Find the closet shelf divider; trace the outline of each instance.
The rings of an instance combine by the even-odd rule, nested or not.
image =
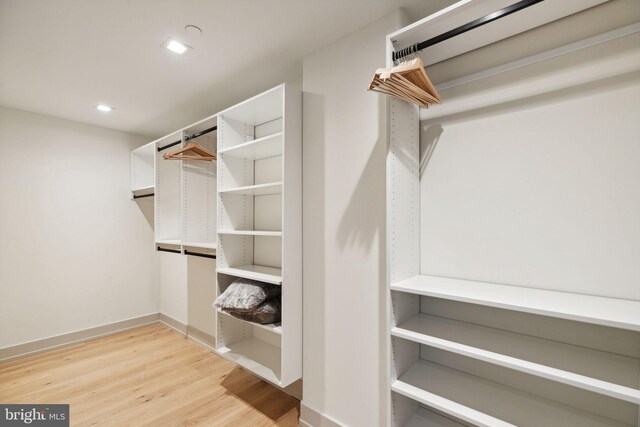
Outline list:
[[[232,194],[243,195],[256,196],[276,194],[282,193],[283,184],[282,181],[277,182],[254,185],[231,188],[223,189],[219,190],[219,194]]]
[[[484,427],[516,427],[516,426],[478,411],[417,387],[400,380],[395,380],[390,387],[393,391],[417,401],[431,408],[477,426]]]
[[[273,231],[251,230],[219,230],[219,234],[224,235],[243,235],[248,236],[269,237],[282,237],[282,231]]]
[[[219,273],[258,281],[278,285],[282,285],[282,270],[279,268],[275,268],[256,265],[244,265],[237,267],[226,267],[218,268],[217,271]]]
[[[391,285],[391,290],[493,307],[576,321],[631,330],[640,332],[640,301],[636,301],[602,297],[588,295],[490,283],[423,275],[418,275]]]
[[[267,158],[277,156],[282,154],[283,140],[283,132],[279,132],[244,143],[233,146],[219,151],[218,154],[227,156],[243,158],[253,160],[258,160]]]

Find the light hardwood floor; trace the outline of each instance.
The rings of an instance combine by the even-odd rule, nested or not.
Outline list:
[[[70,417],[72,426],[265,426],[298,426],[299,402],[295,399],[217,356],[199,345],[162,325],[156,324],[52,351],[0,363],[0,403],[70,403]]]

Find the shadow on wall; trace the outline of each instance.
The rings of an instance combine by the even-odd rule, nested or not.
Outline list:
[[[152,231],[154,228],[154,197],[146,197],[148,198],[136,199],[135,202],[140,210],[144,216]]]
[[[350,244],[366,249],[370,248],[376,236],[380,236],[379,240],[383,242],[385,225],[386,169],[387,134],[386,125],[387,117],[386,98],[379,96],[378,109],[378,138],[374,145],[338,227],[338,242],[343,249]],[[379,248],[381,255],[380,264],[385,264],[384,245]]]
[[[324,354],[326,349],[325,328],[326,305],[325,298],[326,259],[325,252],[326,221],[325,214],[326,207],[325,174],[326,169],[325,148],[325,98],[321,95],[304,92],[303,101],[303,240],[303,337],[313,337],[313,340],[304,340],[303,363],[303,394],[306,400],[313,401],[319,410],[323,410],[325,402],[324,389],[324,378],[326,370]],[[305,384],[312,385],[312,389],[305,388]]]
[[[421,180],[425,170],[434,152],[440,138],[443,132],[443,127],[439,124],[432,124],[430,125],[420,126],[420,166],[419,174]]]
[[[376,308],[377,313],[386,313],[387,298],[386,293],[386,175],[388,104],[387,98],[379,96],[377,106],[377,139],[374,144],[350,199],[349,203],[339,224],[337,237],[339,245],[343,249],[352,244],[365,253],[377,253],[378,283],[371,283],[371,286],[376,286],[378,290],[377,298],[378,304]],[[387,356],[387,339],[378,339],[378,377],[382,379],[387,378],[388,361]],[[381,420],[387,417],[386,410],[387,388],[383,379],[378,398],[379,417]],[[377,319],[378,336],[386,335],[387,316],[381,314]],[[369,147],[370,143],[366,141],[364,146]],[[373,246],[377,239],[377,247]]]

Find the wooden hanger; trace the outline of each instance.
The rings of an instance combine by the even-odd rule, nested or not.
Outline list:
[[[181,148],[165,154],[162,156],[166,160],[203,160],[207,161],[216,160],[217,158],[216,154],[209,151],[201,146],[196,142],[191,141],[188,144]],[[187,151],[196,154],[194,155],[186,155]]]
[[[388,69],[378,69],[372,81],[369,86],[368,90],[375,91],[419,105],[420,107],[427,108],[431,105],[441,103],[441,98],[435,87],[430,80],[424,68],[424,63],[418,56],[413,59],[404,61],[398,65]],[[416,49],[413,53],[417,53]]]

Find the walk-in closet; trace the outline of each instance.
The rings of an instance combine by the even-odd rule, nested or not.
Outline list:
[[[299,427],[640,427],[640,98],[640,0],[325,0],[249,2],[181,0],[0,0],[0,259],[0,426]]]

